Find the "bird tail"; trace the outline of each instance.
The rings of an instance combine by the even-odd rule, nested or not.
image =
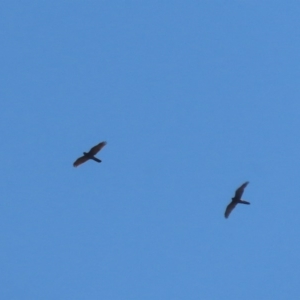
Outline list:
[[[239,200],[238,203],[250,205],[250,202],[242,200]]]
[[[101,162],[101,160],[95,157],[90,158],[99,163]]]

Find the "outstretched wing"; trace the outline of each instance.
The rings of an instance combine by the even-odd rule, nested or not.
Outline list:
[[[245,187],[247,186],[249,182],[246,182],[240,186],[236,191],[235,193],[235,197],[233,198],[236,198],[240,200],[244,191]]]
[[[83,157],[79,157],[73,164],[74,167],[76,167],[86,162],[89,158],[85,157],[87,156],[81,156]]]
[[[90,149],[89,154],[91,155],[95,155],[108,143],[104,141],[95,146]]]
[[[225,218],[228,218],[230,214],[237,204],[237,203],[232,201],[226,208],[225,213]]]

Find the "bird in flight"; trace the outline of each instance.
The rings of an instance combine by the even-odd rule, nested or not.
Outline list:
[[[235,195],[232,199],[231,203],[227,206],[225,213],[225,218],[228,218],[230,214],[237,204],[242,203],[240,204],[245,204],[249,205],[250,203],[246,201],[242,200],[241,199],[243,193],[245,189],[249,182],[246,182],[243,184],[236,190]]]
[[[104,141],[91,148],[89,152],[83,152],[84,155],[78,158],[73,164],[74,167],[76,167],[84,163],[90,159],[91,159],[99,163],[102,161],[94,156],[108,143]]]

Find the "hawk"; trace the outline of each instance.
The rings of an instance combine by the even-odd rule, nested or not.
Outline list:
[[[108,143],[104,141],[91,148],[89,152],[83,152],[84,155],[78,158],[73,164],[74,167],[76,167],[84,163],[90,159],[91,159],[99,163],[102,161],[94,156]]]
[[[249,182],[246,182],[243,184],[236,190],[235,195],[232,199],[231,203],[226,207],[225,216],[225,218],[228,218],[230,214],[237,204],[242,203],[240,204],[245,204],[250,205],[250,203],[246,201],[242,200],[241,199],[243,193],[245,189]]]

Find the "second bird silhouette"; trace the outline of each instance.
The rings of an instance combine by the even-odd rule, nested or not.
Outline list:
[[[94,156],[108,143],[104,141],[91,148],[89,152],[83,152],[84,155],[78,158],[73,164],[74,167],[76,167],[84,163],[88,160],[91,159],[99,163],[102,161]]]

